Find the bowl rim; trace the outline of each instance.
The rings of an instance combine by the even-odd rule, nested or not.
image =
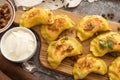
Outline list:
[[[23,27],[16,27],[12,28],[5,32],[6,33],[2,36],[0,44],[1,50],[1,54],[8,60],[14,62],[21,63],[19,62],[24,62],[30,59],[35,53],[37,49],[37,40],[35,35],[30,29]],[[33,52],[24,59],[18,60],[14,60],[7,56],[5,54],[3,46],[5,39],[9,34],[12,30],[13,32],[15,30],[24,30],[31,34],[32,38],[33,37],[35,44],[35,49],[34,47]]]
[[[0,33],[1,33],[8,29],[12,24],[15,18],[15,8],[13,4],[10,0],[6,0],[6,2],[10,5],[11,13],[10,12],[11,16],[11,17],[6,26],[0,29]]]

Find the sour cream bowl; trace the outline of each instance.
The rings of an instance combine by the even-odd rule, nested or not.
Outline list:
[[[35,36],[33,32],[30,30],[26,28],[22,27],[16,27],[14,28],[13,28],[7,31],[2,37],[0,45],[1,45],[1,52],[4,57],[9,60],[15,62],[23,62],[29,60],[34,54],[36,50],[37,46],[37,41]]]

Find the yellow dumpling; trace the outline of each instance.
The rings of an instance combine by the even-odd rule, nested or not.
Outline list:
[[[107,32],[109,33],[105,33],[98,36],[91,41],[90,46],[90,51],[92,51],[93,55],[99,57],[103,56],[107,53],[112,52],[120,52],[120,34],[116,32]]]
[[[108,71],[109,79],[112,80],[120,80],[120,57],[119,57],[115,59],[109,67],[109,73]]]
[[[50,25],[42,25],[41,28],[41,33],[43,38],[49,43],[52,41],[53,41],[59,36],[61,32],[74,26],[75,23],[66,15],[58,15],[54,16],[54,23]]]
[[[112,29],[109,27],[109,25],[108,21],[103,18],[103,17],[96,15],[91,15],[93,16],[88,16],[82,17],[84,18],[80,20],[82,21],[80,21],[77,27],[77,34],[78,38],[82,41],[86,40],[93,36],[95,33],[103,31],[108,31]]]
[[[31,27],[42,24],[52,24],[54,22],[53,18],[53,14],[50,10],[41,8],[33,8],[29,10],[24,13],[23,14],[20,20],[20,25],[23,27],[31,28]]]
[[[106,64],[102,59],[93,57],[91,54],[86,55],[88,56],[84,56],[78,59],[76,63],[74,64],[73,71],[74,79],[76,80],[85,78],[87,75],[93,72],[93,73],[97,73],[103,75],[107,73],[107,68]]]
[[[65,59],[67,57],[74,56],[80,54],[81,54],[82,50],[82,45],[78,42],[80,41],[78,41],[74,38],[66,36],[63,37],[57,41],[54,41],[50,43],[47,51],[48,53],[48,61],[52,68],[54,69],[58,67],[64,58]]]

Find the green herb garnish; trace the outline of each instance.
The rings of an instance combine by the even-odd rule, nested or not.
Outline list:
[[[55,46],[54,42],[52,45],[51,43],[51,46]]]
[[[110,49],[114,49],[112,47],[114,43],[113,40],[107,40],[109,50]]]
[[[106,42],[105,41],[100,39],[99,42],[100,46],[103,48],[107,47],[106,46]]]
[[[90,24],[89,28],[90,26],[90,29],[91,31],[94,27],[94,25]]]
[[[112,37],[114,34],[111,34]]]
[[[65,36],[64,39],[67,40],[68,40],[68,36]]]
[[[113,57],[118,57],[117,53],[111,53],[109,54]]]

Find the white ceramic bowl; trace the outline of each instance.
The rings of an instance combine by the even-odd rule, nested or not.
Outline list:
[[[0,29],[0,33],[1,33],[8,29],[12,24],[14,20],[15,16],[15,9],[13,3],[9,0],[0,0],[0,5],[2,5],[6,3],[8,4],[10,10],[11,16],[11,17],[6,26],[5,27]]]
[[[22,27],[15,27],[9,30],[2,36],[1,41],[1,45],[0,43],[1,48],[1,52],[4,57],[9,60],[15,62],[23,62],[29,60],[34,54],[36,50],[37,46],[37,41],[35,36],[33,32],[30,30],[26,28]]]

